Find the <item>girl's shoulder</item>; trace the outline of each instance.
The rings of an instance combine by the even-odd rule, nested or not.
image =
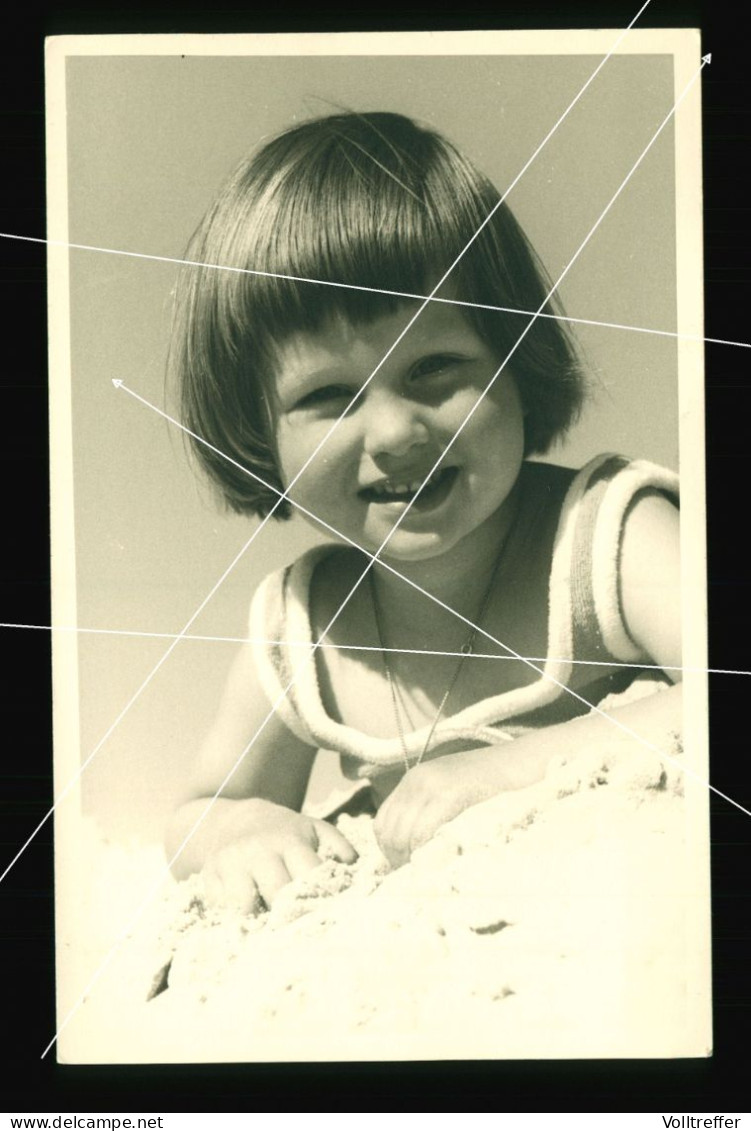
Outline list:
[[[555,543],[551,590],[567,591],[574,624],[578,626],[582,654],[590,653],[594,639],[600,639],[607,653],[622,661],[661,660],[664,649],[655,649],[649,632],[642,632],[643,621],[665,620],[664,611],[674,606],[679,589],[675,581],[676,569],[668,568],[668,561],[677,562],[677,530],[678,474],[649,461],[605,453],[594,458],[570,479],[559,517]],[[672,634],[679,619],[673,616]]]

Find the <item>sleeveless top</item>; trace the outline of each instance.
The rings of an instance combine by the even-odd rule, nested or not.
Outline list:
[[[661,492],[677,503],[678,475],[645,460],[631,461],[619,456],[603,455],[591,460],[579,473],[545,464],[525,463],[525,476],[539,476],[543,481],[544,515],[536,531],[549,548],[547,659],[536,664],[539,673],[532,683],[482,700],[438,721],[430,746],[431,759],[445,746],[495,744],[535,728],[552,725],[580,715],[612,693],[624,690],[639,673],[639,669],[608,666],[614,662],[636,663],[642,656],[629,634],[622,615],[619,587],[620,547],[625,520],[633,502],[645,492]],[[369,779],[405,764],[402,738],[377,738],[332,719],[323,704],[314,661],[301,662],[316,639],[310,623],[310,589],[315,569],[340,546],[324,545],[307,551],[291,565],[264,578],[251,603],[249,633],[260,682],[271,704],[291,685],[275,710],[290,731],[308,745],[339,752],[344,776],[353,779]],[[423,751],[431,727],[427,725],[403,736],[408,756],[416,759]],[[495,645],[478,631],[475,647],[489,653]],[[598,661],[597,667],[587,667],[571,662]],[[573,688],[581,700],[566,691]]]

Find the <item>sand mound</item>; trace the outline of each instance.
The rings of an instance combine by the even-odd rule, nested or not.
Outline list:
[[[399,1058],[668,1056],[698,1054],[692,1000],[696,978],[696,923],[702,924],[704,892],[696,893],[687,869],[681,774],[648,754],[560,758],[540,784],[478,805],[450,823],[404,867],[391,873],[376,844],[369,817],[340,818],[342,830],[361,853],[353,867],[329,861],[282,893],[271,911],[253,918],[207,908],[198,876],[180,885],[171,880],[122,946],[61,1039],[61,1059],[92,1061],[290,1060]],[[118,878],[110,849],[99,856],[111,886]],[[88,936],[89,972],[106,941]]]

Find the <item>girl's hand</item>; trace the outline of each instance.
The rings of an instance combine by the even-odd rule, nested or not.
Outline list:
[[[355,849],[334,826],[322,820],[310,818],[285,807],[266,801],[258,800],[253,803],[254,811],[253,829],[210,855],[202,870],[206,899],[213,905],[236,908],[245,914],[256,914],[270,906],[281,888],[310,871],[326,859],[334,859],[351,864],[358,858]]]
[[[379,846],[391,864],[396,867],[407,862],[414,850],[431,839],[439,827],[457,816],[464,810],[495,795],[510,784],[498,771],[505,761],[505,751],[483,748],[436,758],[418,765],[409,770],[382,804],[375,819],[375,831]]]

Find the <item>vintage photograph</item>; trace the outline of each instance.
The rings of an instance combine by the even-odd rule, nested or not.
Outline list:
[[[700,120],[702,53],[696,30],[217,36],[63,37],[47,43],[55,759],[58,1019],[56,1054],[64,1064],[705,1057],[711,1054]]]

